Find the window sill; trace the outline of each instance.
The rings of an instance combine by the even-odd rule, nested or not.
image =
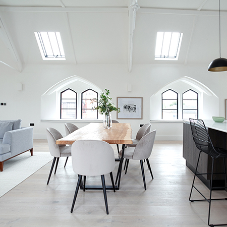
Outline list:
[[[151,123],[182,123],[185,121],[181,119],[175,120],[165,120],[161,119],[159,120],[150,120]]]
[[[49,119],[42,119],[41,122],[52,122],[67,123],[75,123],[73,122],[78,123],[101,123],[104,121],[100,119],[93,119],[95,120],[89,119],[91,120],[87,119],[86,120],[84,119],[54,119],[56,120],[51,119],[47,120]]]

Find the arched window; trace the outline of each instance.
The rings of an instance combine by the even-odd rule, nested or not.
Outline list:
[[[69,88],[60,93],[60,119],[76,119],[77,117],[77,93],[73,90]]]
[[[171,89],[168,89],[168,90],[162,93],[162,119],[172,120],[177,119],[178,119],[178,93]]]
[[[198,93],[190,89],[186,91],[185,91],[182,96],[182,118],[185,119],[193,118],[196,119],[198,118]]]
[[[97,108],[98,98],[98,92],[95,91],[91,89],[88,89],[81,93],[81,119],[98,119],[98,110],[95,110],[96,106]]]

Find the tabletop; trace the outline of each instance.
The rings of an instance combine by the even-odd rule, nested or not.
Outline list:
[[[56,141],[56,144],[73,144],[75,141],[80,140],[99,140],[104,141],[110,144],[132,144],[132,132],[131,125],[128,123],[113,123],[111,128],[110,129],[106,129],[103,127],[103,123],[91,123],[87,125],[81,128],[80,128],[67,136]]]

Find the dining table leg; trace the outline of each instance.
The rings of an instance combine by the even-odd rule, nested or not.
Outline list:
[[[124,157],[125,144],[123,144],[122,147],[122,153],[120,161],[118,170],[115,183],[117,185],[118,189],[120,188],[120,184],[121,176],[122,169]]]

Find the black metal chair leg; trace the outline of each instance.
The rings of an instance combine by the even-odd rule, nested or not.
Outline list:
[[[49,182],[49,181],[53,170],[56,159],[56,157],[54,157],[52,163],[52,164],[49,175],[47,183],[48,186]]]
[[[118,155],[119,153],[119,146],[120,145],[116,144],[117,145]]]
[[[201,150],[198,157],[196,168],[195,171],[192,185],[190,194],[189,199],[190,202],[191,200],[192,190],[193,190],[195,178],[197,171],[198,166],[201,153]],[[193,202],[193,201],[192,200],[192,202]]]
[[[86,176],[84,176],[83,189],[84,193],[85,192],[85,188],[86,180]]]
[[[211,203],[212,199],[211,201],[212,192],[212,188],[213,174],[214,160],[214,158],[212,158],[212,167],[211,172],[210,187],[210,193],[209,204],[208,219],[208,225],[210,225],[210,215]]]
[[[129,161],[129,159],[127,159],[126,169],[125,170],[125,175],[127,172]]]
[[[125,159],[124,170],[125,170],[127,163],[127,159]]]
[[[79,176],[78,179],[77,186],[75,192],[73,201],[71,209],[71,214],[73,211],[76,199],[79,189],[80,183],[81,183],[82,175],[77,175]]]
[[[101,175],[102,184],[104,197],[106,209],[106,213],[109,214],[108,207],[107,197],[106,192],[105,179],[104,175]]]
[[[112,184],[112,186],[115,193],[115,188],[114,183],[113,176],[112,172],[110,172],[110,176]]]
[[[57,169],[59,160],[59,158],[58,156],[55,168],[55,170],[54,174],[56,174]]]
[[[143,160],[140,160],[141,167],[142,175],[144,184],[144,188],[146,191],[146,185],[144,171],[143,164]]]
[[[65,162],[64,167],[65,168],[69,157],[67,157]]]
[[[153,174],[151,169],[150,164],[148,159],[146,159],[147,163],[147,165],[151,174],[152,179],[154,179]]]

